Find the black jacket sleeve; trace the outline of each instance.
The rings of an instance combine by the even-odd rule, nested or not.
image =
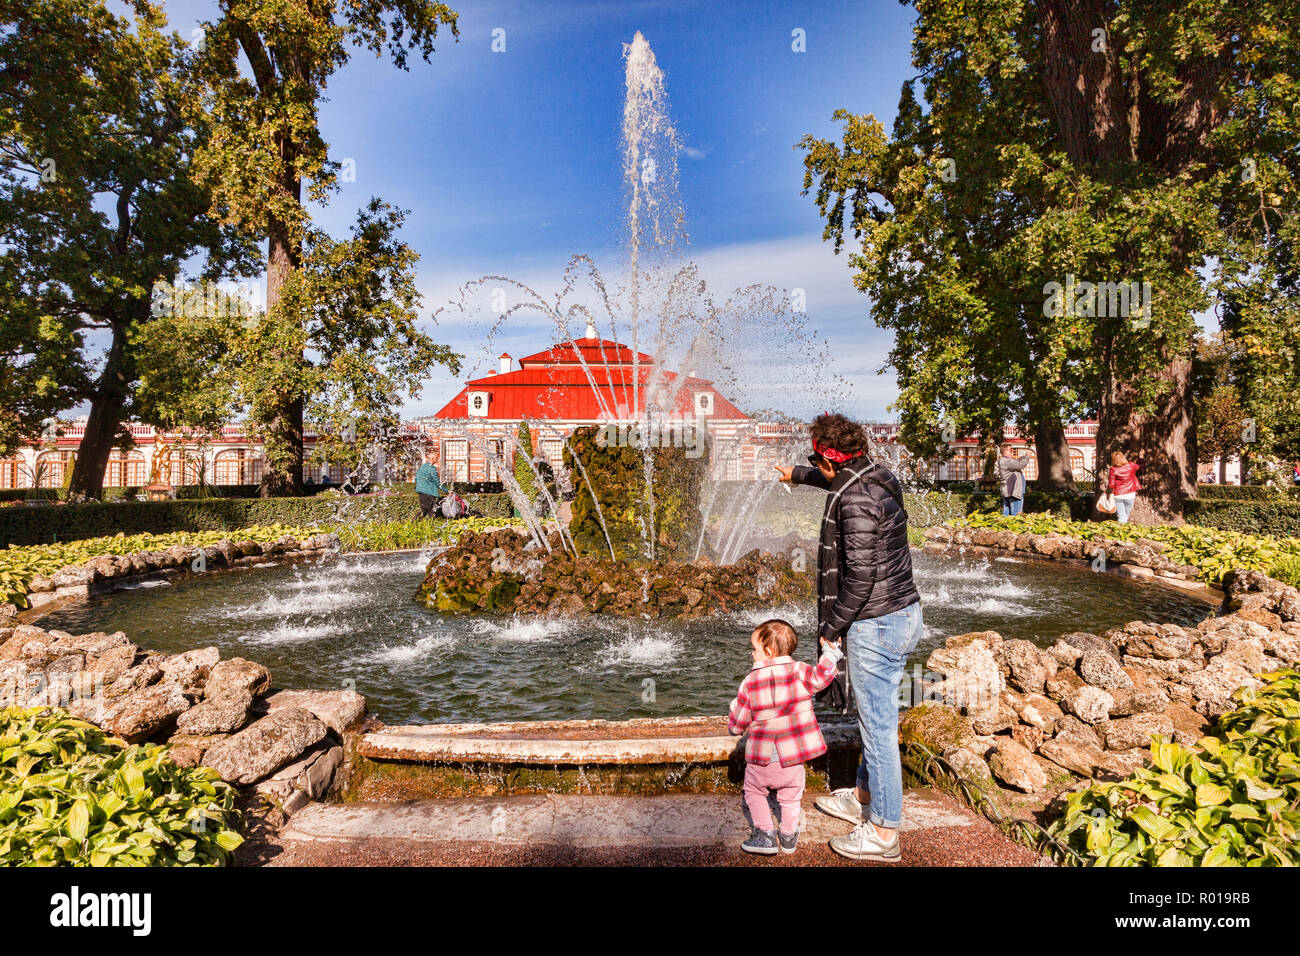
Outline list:
[[[824,490],[830,490],[830,484],[819,469],[807,466],[795,466],[792,471],[791,483],[807,485]]]
[[[880,542],[879,525],[882,515],[879,504],[873,495],[863,494],[841,504],[838,530],[841,550],[841,574],[836,598],[827,615],[825,626],[827,639],[836,639],[844,635],[870,600],[875,583],[880,559]]]

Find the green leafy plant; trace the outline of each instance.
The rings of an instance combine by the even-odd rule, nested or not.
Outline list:
[[[1263,676],[1270,682],[1262,688],[1237,690],[1238,708],[1219,719],[1218,735],[1202,738],[1196,748],[1186,748],[1157,736],[1152,739],[1152,765],[1119,782],[1097,784],[1069,796],[1065,813],[1049,830],[1095,866],[1231,866],[1300,865],[1300,672],[1292,669]]]
[[[484,517],[449,520],[440,518],[420,519],[363,524],[356,526],[341,525],[330,529],[338,534],[343,551],[383,551],[416,548],[431,544],[451,544],[466,532],[477,532],[521,522],[505,519]]]
[[[0,711],[0,865],[170,866],[181,865],[224,865],[243,839],[232,827],[239,817],[234,805],[235,791],[208,768],[181,768],[167,758],[168,748],[155,745],[127,745],[94,726],[59,710],[10,708]]]

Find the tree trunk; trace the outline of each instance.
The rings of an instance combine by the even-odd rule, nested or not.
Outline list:
[[[262,425],[267,434],[266,448],[271,449],[261,489],[262,497],[297,496],[303,494],[304,434],[304,404],[302,395],[287,394]],[[269,317],[279,303],[283,287],[301,261],[301,243],[291,232],[288,224],[273,216],[268,223],[268,259],[266,309]],[[301,184],[292,168],[293,147],[283,135],[280,140],[285,173],[280,185],[296,202],[301,202]],[[305,361],[301,355],[287,357],[292,361]]]
[[[1123,451],[1131,461],[1143,460],[1138,479],[1143,488],[1138,493],[1131,520],[1141,524],[1182,524],[1183,503],[1195,495],[1196,467],[1197,462],[1190,360],[1182,356],[1176,357],[1160,377],[1169,383],[1169,389],[1157,399],[1154,410],[1145,414],[1136,413],[1133,388],[1115,374],[1114,340],[1107,346],[1107,358],[1101,398],[1096,451],[1099,488],[1105,483],[1110,456],[1115,451]]]
[[[1223,485],[1227,483],[1227,456],[1222,454],[1219,458],[1219,469],[1218,473],[1219,479],[1219,484]]]
[[[69,494],[97,499],[102,498],[105,472],[118,429],[125,417],[125,407],[132,376],[127,366],[125,325],[115,324],[112,331],[112,340],[106,356],[104,368],[97,383],[83,437],[78,449],[69,486]]]
[[[1034,437],[1038,474],[1037,482],[1040,489],[1059,492],[1073,489],[1075,480],[1070,467],[1070,451],[1063,424],[1043,424],[1036,427]]]

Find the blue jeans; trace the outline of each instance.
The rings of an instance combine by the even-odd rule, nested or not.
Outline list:
[[[1017,515],[1021,514],[1023,505],[1023,499],[1019,498],[1015,498],[1003,497],[1002,515]]]
[[[900,826],[902,806],[902,772],[898,736],[899,692],[908,656],[916,647],[923,633],[922,607],[919,601],[895,612],[855,622],[848,631],[846,655],[850,679],[856,700],[863,753],[857,776],[858,788],[870,795],[869,820],[883,828],[895,829]]]
[[[1135,494],[1121,495],[1115,496],[1116,510],[1118,523],[1123,524],[1128,523],[1130,514],[1133,508],[1135,501]]]

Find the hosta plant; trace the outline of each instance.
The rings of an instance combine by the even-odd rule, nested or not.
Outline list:
[[[181,768],[167,758],[168,748],[155,745],[127,745],[94,726],[57,709],[0,709],[0,865],[176,866],[225,864],[243,839],[231,828],[237,819],[233,789],[207,768]]]
[[[1054,823],[1050,831],[1097,866],[1289,866],[1300,864],[1300,671],[1289,670],[1263,676],[1270,682],[1258,690],[1237,690],[1238,708],[1220,718],[1216,735],[1201,739],[1195,748],[1187,748],[1153,736],[1152,765],[1119,782],[1097,784],[1069,796],[1064,816]]]

